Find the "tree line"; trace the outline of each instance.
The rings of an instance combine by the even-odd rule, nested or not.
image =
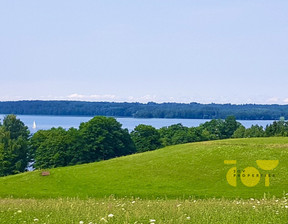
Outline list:
[[[98,115],[105,116],[123,117],[146,118],[178,118],[201,119],[224,119],[228,116],[233,115],[239,120],[279,120],[280,117],[288,117],[288,105],[268,105],[246,104],[241,105],[225,104],[207,104],[191,103],[187,104],[179,103],[163,103],[159,104],[152,102],[146,104],[138,103],[95,102],[71,101],[15,101],[11,102],[0,102],[0,114],[39,115],[55,115],[78,116],[94,116]]]
[[[186,127],[181,124],[176,124],[158,129],[154,128],[153,126],[141,124],[135,127],[130,134],[116,119],[111,117],[97,116],[87,122],[81,123],[78,129],[72,128],[66,130],[60,127],[47,130],[39,130],[35,134],[31,135],[26,125],[14,115],[6,115],[0,125],[0,176],[3,176],[20,173],[26,171],[29,165],[36,169],[42,169],[74,165],[99,161],[132,154],[142,152],[154,150],[167,146],[186,143],[221,139],[234,138],[266,137],[277,136],[288,136],[288,122],[282,121],[276,121],[264,128],[258,125],[252,125],[249,129],[237,122],[234,116],[229,116],[224,119],[213,119],[196,127]]]

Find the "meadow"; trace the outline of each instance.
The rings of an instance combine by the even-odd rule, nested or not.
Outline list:
[[[166,223],[170,224],[193,223],[199,224],[212,223],[226,224],[237,223],[259,223],[264,224],[272,223],[283,224],[288,222],[288,202],[286,196],[280,199],[258,200],[253,198],[244,200],[242,199],[229,200],[225,199],[203,199],[169,200],[165,199],[145,200],[137,198],[126,198],[118,199],[111,197],[104,199],[88,199],[84,200],[78,199],[4,199],[0,200],[0,222],[4,224],[19,223],[37,223],[56,224],[54,223],[72,224],[118,223],[129,224]]]
[[[287,193],[288,179],[288,138],[281,137],[271,138],[237,139],[220,140],[185,144],[167,147],[158,150],[126,156],[99,162],[61,168],[49,169],[51,176],[41,176],[40,170],[0,178],[0,197],[29,198],[44,198],[73,197],[85,198],[89,197],[96,198],[102,198],[114,195],[119,198],[124,197],[140,197],[144,199],[165,198],[174,199],[194,197],[199,198],[252,198],[274,197],[282,197],[283,193]],[[228,170],[236,166],[239,172],[247,167],[254,167],[262,174],[271,174],[270,187],[265,186],[265,177],[261,178],[256,186],[247,188],[237,176],[237,188],[229,185],[226,178]],[[271,171],[263,170],[257,166],[256,160],[279,160],[279,165]],[[234,160],[238,163],[234,165],[224,164],[224,160]]]
[[[94,163],[47,170],[51,172],[49,176],[42,176],[40,170],[0,178],[0,223],[288,223],[288,206],[287,201],[288,193],[288,138],[282,137],[274,137],[270,138],[233,139],[194,143],[172,146],[153,151],[131,155]],[[270,175],[268,187],[265,176],[261,176],[255,186],[247,186],[244,179],[236,176],[235,180],[236,186],[231,186],[228,182],[226,176],[228,172],[234,165],[239,171],[243,171],[247,167],[257,169],[261,174]],[[267,160],[280,161],[275,168],[264,171],[256,160]],[[237,164],[224,164],[225,160],[232,161]]]

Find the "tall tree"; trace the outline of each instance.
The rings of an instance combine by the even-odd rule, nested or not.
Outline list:
[[[160,135],[156,128],[152,127],[154,126],[141,124],[134,128],[134,129],[131,133],[131,137],[136,147],[137,152],[143,152],[157,149],[161,147],[162,146],[160,138]]]
[[[26,139],[28,139],[30,133],[27,126],[19,119],[17,119],[16,115],[11,114],[4,117],[3,124],[4,129],[10,133],[10,138],[12,139],[16,139],[20,137],[22,137]]]
[[[251,127],[245,130],[245,135],[243,136],[249,138],[254,137],[264,137],[265,133],[265,131],[264,131],[262,126],[256,125],[252,125]]]
[[[200,129],[202,130],[202,140],[213,140],[222,139],[223,137],[223,129],[225,125],[225,123],[223,120],[219,119],[213,119],[210,121],[208,121],[203,124],[200,125],[199,128]]]
[[[179,124],[172,125],[168,127],[163,127],[159,129],[159,132],[161,137],[161,141],[163,145],[164,146],[180,144],[191,142],[192,142],[193,138],[192,139],[192,134],[188,127],[186,127],[179,123]]]
[[[272,136],[288,136],[288,122],[282,121],[275,121],[271,124],[266,126],[265,133],[265,135],[269,137]]]
[[[40,130],[35,133],[31,139],[31,147],[33,151],[34,158],[35,160],[33,166],[36,168],[48,168],[65,166],[69,165],[73,165],[72,161],[77,151],[73,149],[77,146],[77,137],[71,134],[72,131],[67,131],[60,127],[58,128],[53,128],[49,130]]]
[[[19,173],[25,171],[28,165],[29,160],[28,153],[28,143],[29,131],[27,126],[25,126],[23,122],[17,119],[15,115],[8,115],[4,117],[3,123],[0,127],[0,176],[2,176]]]
[[[241,124],[242,123],[237,122],[235,116],[230,116],[226,117],[226,118],[224,122],[223,128],[221,132],[222,132],[223,138],[230,138],[232,137],[234,133]]]
[[[241,125],[234,131],[236,132],[234,132],[232,137],[235,138],[244,138],[246,129],[243,125]]]
[[[132,140],[127,129],[122,129],[122,125],[114,118],[101,116],[97,116],[89,121],[81,124],[79,129],[82,146],[82,154],[80,157],[81,162],[92,162],[96,161],[109,159],[115,157],[122,156],[134,153],[136,151]]]

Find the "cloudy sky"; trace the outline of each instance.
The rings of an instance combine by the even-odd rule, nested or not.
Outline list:
[[[0,101],[32,99],[51,100],[68,100],[148,102],[152,101],[157,102],[244,103],[270,103],[288,104],[288,0],[271,0],[217,0],[129,0],[122,1],[102,0],[51,0],[47,1],[31,0],[0,0]]]

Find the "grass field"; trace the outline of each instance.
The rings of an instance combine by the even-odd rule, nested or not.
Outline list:
[[[50,169],[51,176],[41,176],[41,170],[0,178],[0,223],[77,223],[81,224],[90,223],[189,223],[288,223],[288,138],[274,138],[234,139],[195,143],[173,146],[154,151],[123,157],[101,162],[61,168]],[[229,186],[226,175],[230,169],[230,178],[233,167],[237,167],[236,173],[240,172],[248,174],[248,170],[265,175],[248,182],[246,178],[235,177],[230,183],[238,186]],[[280,161],[275,166],[262,167],[260,160]],[[266,173],[270,175],[268,183],[265,177]],[[228,164],[223,163],[228,160]]]
[[[280,199],[258,200],[254,199],[244,200],[214,199],[165,200],[161,199],[151,200],[145,200],[129,198],[117,199],[112,197],[104,199],[85,199],[87,200],[74,199],[0,199],[0,224],[22,223],[71,224],[71,223],[80,224],[110,223],[133,224],[163,223],[170,224],[194,223],[199,224],[206,224],[217,223],[222,224],[245,223],[249,224],[254,223],[269,224],[267,223],[288,224],[288,205],[286,197]]]
[[[84,198],[88,197],[97,198],[108,197],[112,194],[116,197],[138,197],[151,199],[159,197],[173,199],[188,198],[192,196],[198,198],[209,198],[213,197],[220,198],[258,198],[275,196],[280,198],[288,191],[288,138],[275,138],[235,139],[195,143],[173,146],[154,151],[123,157],[101,162],[61,168],[51,169],[51,176],[41,176],[39,171],[29,172],[22,174],[0,178],[0,197],[29,198],[39,198],[76,197]],[[255,187],[246,187],[238,177],[237,180],[237,187],[233,187],[228,184],[226,177],[227,171],[234,166],[241,170],[247,167],[256,167],[261,174],[274,174],[270,179],[270,187],[265,186],[265,179],[263,176]],[[256,160],[279,160],[279,164],[273,171],[265,171],[257,166]],[[224,160],[237,160],[237,165],[231,165],[224,164]]]

